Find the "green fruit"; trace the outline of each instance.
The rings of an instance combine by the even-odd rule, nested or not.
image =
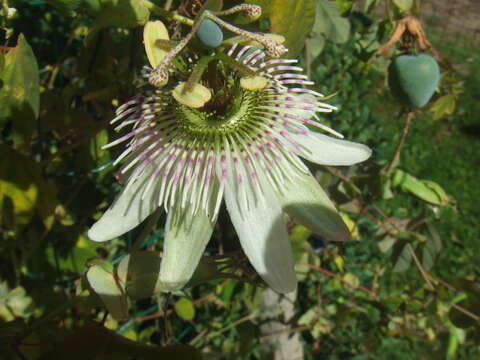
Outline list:
[[[392,61],[388,70],[388,81],[390,89],[395,99],[404,105],[415,108],[420,108],[428,103],[438,85],[440,77],[440,73],[438,65],[434,58],[426,54],[418,55],[403,55],[399,56]]]
[[[223,33],[220,27],[216,23],[209,19],[204,19],[200,25],[197,31],[197,36],[204,45],[209,47],[214,48],[219,46],[223,40]]]

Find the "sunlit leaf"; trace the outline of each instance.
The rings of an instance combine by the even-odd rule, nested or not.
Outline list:
[[[9,51],[5,56],[5,64],[3,69],[0,74],[0,81],[3,85],[0,89],[0,127],[5,121],[9,120],[13,122],[14,135],[16,142],[21,143],[27,142],[35,129],[35,122],[39,114],[40,96],[40,92],[37,61],[33,52],[30,46],[22,34],[18,38],[17,46]]]
[[[456,98],[453,94],[449,94],[441,97],[437,99],[433,105],[431,106],[430,111],[433,112],[433,120],[437,120],[447,115],[451,115],[455,111],[456,105]]]
[[[392,186],[399,187],[403,190],[412,194],[425,201],[435,205],[447,205],[449,201],[449,197],[440,185],[432,181],[419,179],[401,170],[397,169],[393,174],[392,181]]]
[[[105,268],[100,265],[93,265],[87,271],[86,276],[90,285],[97,295],[98,294],[104,303],[111,315],[116,319],[120,320],[128,318],[128,305],[125,293],[112,272],[105,271]]]
[[[168,31],[163,22],[159,21],[150,21],[144,26],[143,37],[144,44],[146,53],[149,61],[152,68],[156,68],[160,64],[161,60],[165,57],[168,52],[167,50],[159,46],[156,42],[158,40],[169,40],[169,35]]]
[[[195,316],[195,309],[194,305],[190,299],[186,298],[182,298],[175,302],[174,309],[178,316],[184,320],[192,320]]]
[[[340,11],[338,5],[331,1],[327,0],[318,0],[316,3],[316,16],[314,25],[311,33],[307,41],[307,48],[311,57],[314,58],[320,54],[327,40],[337,43],[343,43],[348,40],[350,31],[350,24],[348,20],[340,16]]]
[[[273,33],[281,34],[286,38],[285,45],[289,50],[288,57],[295,57],[303,48],[305,39],[312,29],[315,19],[315,0],[272,0],[270,6],[270,26]]]
[[[398,9],[402,12],[407,12],[411,10],[413,6],[414,2],[413,0],[393,0],[393,2]]]
[[[98,254],[95,249],[101,245],[99,243],[93,242],[88,239],[83,235],[78,238],[75,244],[75,246],[71,249],[66,257],[62,257],[54,254],[55,250],[51,247],[47,249],[47,259],[51,265],[57,267],[61,270],[66,270],[71,271],[76,273],[80,273],[84,271],[86,265],[88,260],[97,256]]]
[[[151,3],[144,0],[100,0],[100,7],[95,15],[95,19],[93,23],[92,27],[98,30],[107,27],[115,27],[130,28],[143,25],[149,20],[150,14]]]
[[[6,281],[2,281],[4,282],[0,282],[0,318],[4,321],[11,321],[17,318],[21,317],[25,318],[30,316],[33,311],[33,299],[27,295],[26,290],[21,286],[11,289],[10,289]]]
[[[43,178],[37,164],[31,159],[5,145],[0,145],[0,152],[2,155],[2,160],[0,163],[0,220],[4,226],[11,228],[28,224],[36,211],[41,217],[44,223],[47,228],[51,227],[53,219],[54,211],[57,201],[53,188]]]

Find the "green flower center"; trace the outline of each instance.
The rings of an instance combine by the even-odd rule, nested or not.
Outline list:
[[[193,138],[202,138],[219,135],[229,135],[256,124],[254,123],[259,121],[252,115],[255,110],[262,101],[262,91],[248,91],[239,89],[225,101],[223,98],[225,94],[216,94],[209,105],[201,109],[194,109],[178,103],[175,108],[179,125],[185,133],[189,135]]]

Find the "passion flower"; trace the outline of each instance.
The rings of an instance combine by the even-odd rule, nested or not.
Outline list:
[[[131,129],[105,148],[126,142],[126,148],[114,163],[123,163],[120,173],[127,181],[120,195],[87,234],[93,241],[105,241],[120,236],[138,225],[160,206],[168,212],[160,277],[163,289],[170,291],[182,288],[191,277],[211,236],[221,204],[224,200],[242,247],[252,265],[268,285],[277,292],[286,293],[296,289],[296,279],[291,249],[283,213],[285,211],[300,223],[334,240],[349,238],[349,232],[334,206],[302,161],[300,157],[322,165],[350,165],[366,160],[372,152],[366,146],[320,134],[317,129],[339,136],[335,131],[320,123],[316,113],[333,111],[336,107],[322,102],[323,95],[306,87],[313,84],[292,59],[271,59],[263,48],[235,44],[228,51],[220,47],[214,50],[207,68],[197,83],[188,85],[196,64],[202,61],[195,56],[179,56],[168,70],[168,81],[161,89],[147,85],[138,95],[118,108],[112,124],[117,124],[116,130]],[[191,106],[198,103],[199,98],[206,102],[200,107]]]

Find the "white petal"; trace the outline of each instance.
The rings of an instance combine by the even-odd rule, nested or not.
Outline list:
[[[292,251],[283,217],[282,210],[272,191],[265,186],[264,197],[259,199],[256,204],[250,206],[248,210],[244,208],[244,204],[239,204],[238,198],[231,181],[227,181],[227,185],[225,189],[225,198],[230,217],[238,235],[243,249],[251,263],[257,272],[274,291],[281,293],[287,293],[295,290],[297,284],[292,255]]]
[[[138,225],[159,206],[155,198],[156,186],[151,186],[149,190],[144,194],[142,199],[142,194],[150,179],[149,175],[152,171],[144,171],[132,185],[124,189],[120,195],[98,221],[92,226],[88,232],[88,236],[91,240],[100,242],[110,240],[127,232]]]
[[[370,157],[372,152],[370,148],[362,144],[339,139],[310,131],[306,135],[291,133],[291,137],[305,149],[297,151],[298,155],[308,160],[321,165],[347,166],[355,164],[366,160]]]
[[[296,178],[295,182],[288,182],[283,193],[277,194],[285,212],[287,212],[294,220],[315,232],[325,236],[329,239],[340,241],[350,238],[350,232],[325,192],[311,174],[302,174],[302,176]]]
[[[167,216],[166,232],[159,278],[161,285],[162,291],[173,291],[181,289],[190,279],[198,264],[213,231],[215,220],[208,216],[203,208],[198,209],[195,215],[192,215],[192,204],[188,203],[184,209],[179,206],[174,206]]]

